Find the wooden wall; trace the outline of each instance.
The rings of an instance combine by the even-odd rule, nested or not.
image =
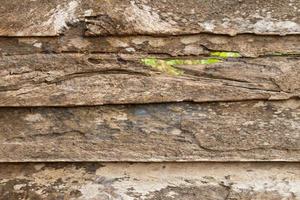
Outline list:
[[[57,200],[173,200],[300,200],[300,0],[258,0],[95,0],[1,0],[0,13],[0,200],[27,200],[36,199]]]

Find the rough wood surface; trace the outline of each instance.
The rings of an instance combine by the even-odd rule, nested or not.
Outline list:
[[[190,0],[186,1],[170,0],[163,1],[139,0],[119,0],[101,1],[101,3],[97,0],[56,0],[48,1],[44,0],[34,1],[12,0],[2,0],[0,8],[0,36],[56,36],[64,32],[71,25],[75,23],[81,23],[87,28],[86,35],[163,35],[161,34],[176,35],[202,33],[226,34],[233,35],[244,33],[267,34],[283,35],[300,33],[300,23],[299,13],[300,5],[299,1],[293,0],[282,1],[282,0],[255,1],[245,0],[233,0],[227,1],[219,0],[207,1]]]
[[[293,0],[282,1],[276,0],[263,1],[235,0],[226,1],[222,0],[207,0],[203,1],[193,0],[182,1],[174,0],[159,1],[143,0],[115,0],[102,4],[97,4],[93,0],[89,6],[92,11],[90,16],[86,15],[85,22],[87,25],[87,34],[96,35],[132,35],[141,34],[172,35],[193,34],[203,32],[234,35],[243,33],[270,34],[284,35],[289,34],[300,34],[300,18],[299,14],[300,2]]]
[[[180,75],[171,75],[142,64],[141,59],[135,56],[106,54],[107,55],[63,54],[59,55],[51,54],[46,55],[35,54],[32,55],[3,56],[0,62],[0,106],[62,106],[85,105],[120,104],[191,101],[197,102],[218,101],[232,101],[258,99],[263,100],[272,100],[298,98],[300,93],[300,79],[299,57],[279,57],[248,59],[230,59],[215,64],[175,65],[184,73]]]
[[[279,36],[267,36],[244,34],[233,37],[224,35],[200,34],[196,35],[176,36],[163,37],[161,36],[127,36],[119,37],[115,36],[107,37],[85,37],[81,34],[85,27],[79,26],[71,29],[64,35],[60,37],[0,37],[0,53],[3,55],[13,55],[41,53],[110,53],[145,54],[167,54],[173,56],[208,55],[214,51],[220,51],[239,52],[242,56],[251,57],[281,55],[287,55],[289,54],[300,55],[300,37],[295,35],[291,35],[283,37]]]
[[[280,161],[300,161],[300,101],[296,100],[280,102],[265,102],[261,101],[220,103],[204,103],[200,104],[186,103],[142,105],[85,107],[71,108],[0,108],[0,161],[4,162],[47,161],[150,161]]]
[[[59,199],[70,200],[168,200],[176,199],[193,200],[296,200],[300,200],[300,167],[299,163],[284,164],[280,163],[271,164],[265,163],[240,164],[236,163],[199,163],[195,164],[187,163],[144,164],[108,163],[46,164],[41,163],[39,164],[0,164],[0,200],[14,199],[37,200],[55,200]]]
[[[300,200],[300,0],[86,0],[1,0],[0,7],[0,200],[169,200],[173,199],[188,200]]]

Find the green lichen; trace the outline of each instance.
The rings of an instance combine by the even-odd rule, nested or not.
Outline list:
[[[242,56],[237,52],[211,52],[210,55],[212,57],[205,59],[196,59],[192,60],[186,59],[175,59],[165,60],[153,58],[145,58],[141,60],[143,64],[144,64],[157,70],[168,74],[171,75],[177,76],[181,75],[185,72],[181,70],[176,68],[176,65],[196,65],[200,64],[204,65],[218,63],[218,62],[222,62],[223,59],[230,58],[238,58]]]
[[[216,63],[221,62],[221,60],[216,58],[207,58],[209,59],[205,59],[201,60],[201,64],[212,64]]]
[[[144,58],[146,59],[142,59],[142,63],[155,69],[162,72],[166,73],[170,75],[177,76],[179,76],[183,74],[183,71],[176,68],[171,65],[176,65],[174,64],[167,63],[168,61],[156,59],[157,58]],[[177,61],[175,60],[169,60],[172,61]]]
[[[155,69],[162,72],[167,73],[167,74],[176,76],[183,75],[184,71],[181,70],[174,67],[174,66],[179,65],[188,65],[207,64],[213,64],[222,61],[216,58],[200,59],[191,60],[185,59],[180,59],[164,60],[153,58],[144,58],[146,59],[142,59],[142,63]]]
[[[238,58],[242,56],[238,53],[236,52],[212,52],[211,51],[210,56],[222,58],[226,59],[227,58]]]

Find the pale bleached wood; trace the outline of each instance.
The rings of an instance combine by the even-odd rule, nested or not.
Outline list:
[[[300,195],[299,185],[300,177],[300,167],[299,163],[291,163],[287,164],[279,163],[249,163],[245,164],[237,163],[167,163],[147,164],[109,163],[48,163],[30,164],[0,164],[0,194],[2,199],[28,199],[45,200],[64,199],[68,200],[105,199],[118,200],[122,199],[169,200],[177,199],[194,200],[222,200],[226,199],[243,200],[255,199],[272,200],[280,200],[284,199],[295,200],[299,199]]]
[[[87,5],[92,8],[91,14],[85,15],[85,21],[87,28],[87,35],[136,35],[140,34],[157,35],[176,35],[202,33],[204,32],[208,33],[219,34],[233,35],[245,33],[282,35],[293,34],[299,34],[300,30],[300,18],[299,14],[300,2],[291,0],[289,1],[273,0],[267,1],[248,1],[232,0],[228,1],[220,0],[207,1],[189,0],[185,1],[171,0],[164,1],[140,0],[115,0],[100,4],[93,1],[86,1]]]

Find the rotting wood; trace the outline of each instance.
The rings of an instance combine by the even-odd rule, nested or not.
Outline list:
[[[36,54],[32,55],[3,56],[0,62],[0,106],[70,106],[87,105],[151,103],[187,101],[201,102],[224,101],[265,100],[277,100],[299,98],[300,86],[300,78],[299,57],[277,57],[250,59],[236,58],[226,59],[214,64],[177,65],[171,66],[181,71],[180,75],[169,74],[158,71],[156,67],[147,66],[143,61],[143,57],[128,55],[120,55],[106,54],[102,55],[70,54],[62,54],[58,55],[52,54]],[[199,59],[201,58],[188,58],[187,62]],[[207,58],[203,58],[205,64]],[[168,60],[168,56],[163,59]],[[166,71],[169,69],[167,64]]]
[[[171,0],[163,1],[141,0],[114,0],[101,4],[96,4],[95,1],[86,1],[87,7],[91,8],[91,13],[85,14],[85,21],[87,29],[87,35],[162,35],[172,35],[193,34],[206,32],[208,33],[234,35],[244,33],[284,35],[291,34],[299,34],[300,30],[300,18],[299,14],[300,2],[292,0],[284,1],[277,0],[261,1],[248,1],[232,0],[228,1],[220,0],[207,1],[189,0],[185,1]]]
[[[277,0],[261,1],[243,1],[237,0],[225,1],[221,0],[207,1],[190,0],[186,1],[170,0],[165,1],[137,0],[115,0],[107,1],[87,0],[83,1],[77,0],[28,1],[18,0],[2,0],[0,8],[0,36],[56,36],[65,32],[71,24],[80,22],[86,27],[88,35],[177,35],[203,33],[226,34],[233,35],[245,33],[283,35],[300,33],[299,8],[300,8],[299,1],[290,0],[286,1]]]
[[[223,103],[181,103],[165,104],[129,105],[68,108],[0,108],[0,162],[37,162],[60,161],[122,161],[145,162],[168,161],[187,161],[191,162],[204,161],[300,161],[300,137],[299,133],[300,123],[300,100],[291,100],[287,101],[258,101]]]
[[[200,200],[300,200],[300,195],[300,56],[300,1],[294,0],[281,1],[277,0],[259,1],[243,0],[156,0],[37,0],[1,0],[0,11],[0,200],[14,199],[77,200],[107,199],[120,200],[169,200],[173,199]]]
[[[110,163],[47,163],[30,164],[0,164],[0,199],[40,199],[47,200],[64,199],[69,200],[74,199],[78,200],[103,199],[118,200],[123,199],[138,200],[142,199],[147,200],[171,200],[175,199],[196,200],[250,200],[280,200],[285,199],[294,200],[298,200],[300,196],[299,184],[300,180],[300,168],[299,163],[291,163],[287,164],[281,163],[250,163],[246,164],[236,163],[168,163],[148,164]]]
[[[296,55],[300,55],[300,37],[293,35],[283,37],[279,36],[244,35],[240,35],[233,37],[222,35],[203,34],[186,36],[152,37],[154,36],[131,36],[119,37],[115,36],[109,37],[86,37],[82,36],[83,28],[73,28],[67,31],[67,34],[60,37],[9,37],[11,38],[0,37],[0,53],[3,55],[15,55],[41,53],[110,53],[145,54],[166,54],[172,56],[187,56],[208,55],[212,52],[217,51],[237,52],[246,57]]]

